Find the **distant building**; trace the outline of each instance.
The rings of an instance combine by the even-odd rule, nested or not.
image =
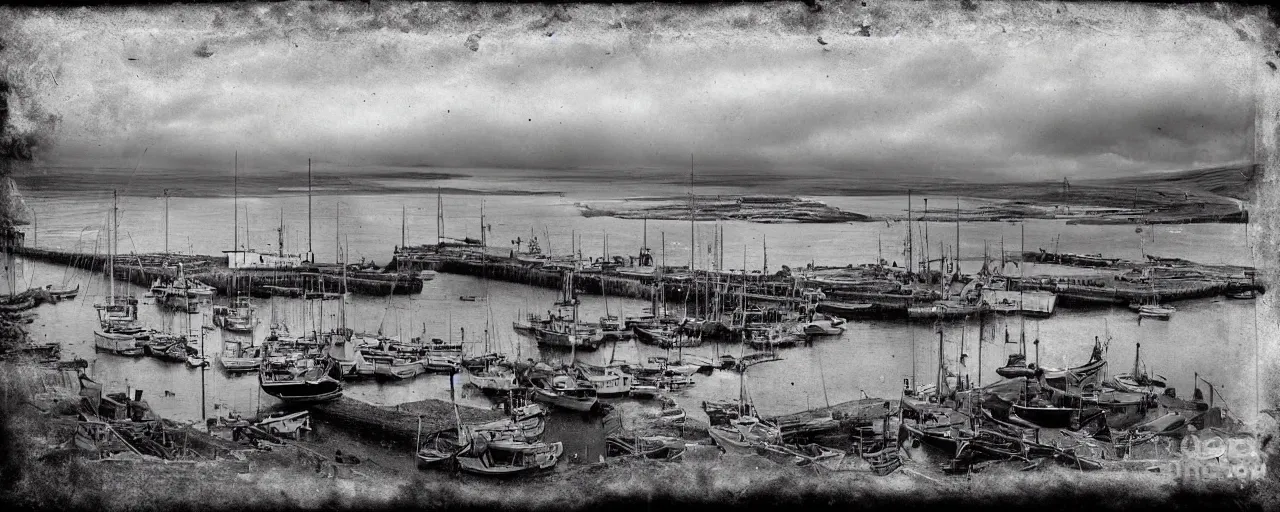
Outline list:
[[[283,256],[259,253],[252,251],[223,251],[228,257],[227,264],[230,269],[268,269],[291,268],[301,266],[304,262],[303,256],[287,255]]]

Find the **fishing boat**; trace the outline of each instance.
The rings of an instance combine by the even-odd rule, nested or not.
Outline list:
[[[1250,289],[1248,290],[1228,293],[1227,297],[1231,299],[1242,300],[1251,300],[1256,298],[1257,294],[1255,290]]]
[[[103,327],[94,332],[95,349],[123,356],[137,357],[145,354],[144,344],[150,339],[150,331],[136,324],[136,306],[131,306],[130,312],[123,318],[117,316],[102,320]],[[105,310],[99,309],[100,319]]]
[[[634,377],[626,373],[617,365],[598,366],[581,363],[576,363],[574,367],[579,373],[579,377],[595,390],[596,396],[602,398],[626,396],[630,393],[633,385]]]
[[[493,439],[507,439],[526,442],[537,442],[541,437],[545,430],[547,410],[538,404],[530,404],[512,411],[510,417],[471,427],[472,431],[485,433]]]
[[[243,347],[238,343],[224,343],[224,350],[222,354],[218,359],[224,370],[230,373],[245,373],[257,370],[262,361],[263,355],[262,347]]]
[[[708,433],[716,444],[726,453],[744,455],[757,454],[757,448],[770,444],[782,444],[781,431],[757,418],[748,416],[744,416],[729,421],[729,425],[716,425],[708,428]]]
[[[805,337],[790,330],[783,330],[781,326],[767,329],[747,329],[748,334],[747,343],[753,347],[758,349],[765,348],[793,347],[803,342]]]
[[[474,371],[468,370],[466,379],[469,383],[477,387],[486,393],[506,393],[519,388],[516,373],[504,365],[491,365],[485,368]]]
[[[0,312],[15,313],[31,309],[36,306],[36,300],[32,297],[27,297],[16,302],[11,299],[6,303],[0,304]]]
[[[948,301],[937,301],[928,305],[907,307],[908,317],[914,319],[955,319],[962,318],[983,313],[989,310],[989,306],[984,302],[965,302],[954,300]]]
[[[469,448],[468,444],[459,445],[458,440],[457,430],[451,429],[429,434],[419,446],[416,455],[418,469],[424,469],[443,466],[454,459],[458,455],[465,452]]]
[[[846,455],[844,451],[815,444],[795,445],[784,445],[768,444],[757,447],[757,454],[781,464],[791,464],[801,468],[814,467],[834,471],[838,470]]]
[[[632,332],[624,327],[623,322],[615,315],[608,315],[601,318],[598,325],[601,339],[603,342],[620,341],[626,340],[631,338]]]
[[[206,368],[210,366],[210,364],[207,357],[203,356],[195,355],[187,357],[186,362],[187,366],[191,368]]]
[[[1135,349],[1135,355],[1133,368],[1131,372],[1113,375],[1105,382],[1104,386],[1126,393],[1133,393],[1151,396],[1159,394],[1167,387],[1166,380],[1158,375],[1150,375],[1142,368],[1140,356],[1141,344],[1137,343]]]
[[[597,350],[603,343],[601,336],[597,330],[582,327],[577,321],[579,304],[574,287],[574,271],[570,270],[565,273],[564,283],[561,292],[561,299],[555,303],[557,311],[544,321],[532,324],[530,328],[540,346],[547,346],[569,348],[576,350]]]
[[[1176,309],[1172,306],[1154,304],[1140,305],[1137,313],[1142,317],[1153,318],[1160,320],[1169,320]]]
[[[340,381],[341,371],[336,361],[328,357],[301,357],[273,356],[265,360],[260,367],[259,375],[260,387],[264,392],[285,402],[300,403],[315,403],[328,401],[340,398],[344,390]]]
[[[797,327],[801,334],[809,336],[836,336],[842,334],[846,330],[843,326],[845,321],[838,317],[823,315],[817,315],[817,317],[812,319],[808,322],[800,324]]]
[[[1065,369],[1044,368],[1043,373],[1043,378],[1049,385],[1059,389],[1096,389],[1101,387],[1107,363],[1103,356],[1103,349],[1099,340],[1095,337],[1095,343],[1089,361],[1083,365]]]
[[[437,373],[445,373],[452,374],[459,371],[461,363],[461,359],[455,356],[433,355],[428,355],[419,361],[425,371]]]
[[[1106,411],[1106,422],[1108,427],[1115,430],[1125,430],[1141,422],[1146,416],[1149,409],[1149,400],[1145,394],[1106,390],[1098,393],[1092,401],[1086,401],[1086,404],[1094,405]]]
[[[533,400],[545,403],[568,410],[582,412],[589,412],[595,409],[598,403],[595,389],[587,387],[579,387],[572,377],[565,375],[556,375],[549,379],[539,379],[535,381],[530,393]]]
[[[423,373],[426,371],[422,361],[404,358],[390,357],[380,357],[373,359],[374,373],[377,378],[402,380],[412,378]]]
[[[663,397],[661,404],[662,408],[656,421],[662,424],[680,424],[684,422],[686,415],[685,410],[674,401],[669,398]]]
[[[472,437],[469,450],[458,454],[455,458],[461,471],[470,474],[494,477],[506,477],[534,472],[555,466],[563,452],[563,444],[559,442],[553,443],[528,443],[517,441],[486,441],[482,433]]]
[[[348,380],[364,379],[378,376],[378,365],[371,359],[366,357],[365,352],[360,349],[355,339],[345,330],[323,333],[318,336],[324,340],[316,340],[317,344],[328,346],[327,355],[336,361],[343,379]],[[385,356],[391,358],[396,354],[389,354]],[[387,377],[395,377],[388,373]]]
[[[43,289],[47,293],[55,300],[61,301],[62,300],[70,300],[75,298],[78,294],[81,286],[77,285],[73,288],[54,289],[52,285],[48,285]]]
[[[476,302],[480,298],[476,296],[460,296],[459,299],[461,301],[472,302]]]
[[[418,276],[421,280],[426,281],[432,280],[438,275],[436,271],[430,270],[423,270],[418,272]]]
[[[1075,408],[1059,407],[1043,401],[1036,400],[1022,403],[1013,403],[1010,415],[1041,428],[1052,428],[1057,429],[1071,427],[1073,419],[1079,411]]]
[[[652,399],[658,397],[661,393],[659,386],[647,384],[633,384],[629,393],[630,398],[645,399]]]
[[[215,306],[213,310],[213,321],[215,325],[227,331],[237,333],[252,333],[254,328],[253,310],[249,296],[236,296],[229,307]]]

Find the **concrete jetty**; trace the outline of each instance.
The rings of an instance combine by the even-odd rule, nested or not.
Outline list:
[[[216,288],[219,294],[229,295],[232,289],[247,287],[253,295],[270,296],[264,286],[273,286],[339,293],[345,291],[358,295],[386,296],[392,294],[413,294],[422,292],[423,282],[417,275],[363,271],[348,271],[344,276],[341,267],[316,265],[306,267],[273,269],[231,269],[226,266],[226,258],[214,256],[163,254],[116,255],[114,265],[115,278],[148,288],[158,279],[175,277],[177,264],[182,263],[186,276]],[[96,272],[105,272],[108,260],[106,255],[86,254],[25,247],[16,251],[20,256],[34,260],[70,266]]]

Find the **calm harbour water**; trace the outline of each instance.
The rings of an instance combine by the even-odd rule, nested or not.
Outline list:
[[[1172,321],[1142,321],[1125,308],[1087,311],[1060,308],[1051,319],[1022,321],[1016,317],[991,316],[979,366],[977,322],[943,324],[943,356],[954,369],[963,343],[967,360],[960,372],[987,383],[1018,345],[1002,343],[1006,329],[1014,341],[1025,328],[1030,359],[1035,359],[1031,339],[1041,339],[1039,360],[1048,367],[1083,364],[1096,336],[1111,336],[1108,358],[1113,373],[1131,369],[1137,342],[1149,371],[1165,376],[1181,395],[1190,397],[1194,371],[1216,384],[1239,415],[1248,419],[1254,408],[1255,306],[1251,301],[1214,300],[1180,303]],[[783,414],[860,397],[897,397],[905,377],[931,382],[937,369],[938,335],[932,325],[852,320],[842,336],[818,340],[812,346],[781,350],[784,360],[752,367],[745,381],[752,398],[765,414]],[[460,339],[464,328],[469,352],[481,352],[487,322],[493,349],[551,362],[567,360],[568,353],[539,351],[533,341],[513,333],[509,323],[527,311],[546,312],[557,291],[441,273],[415,296],[350,297],[346,324],[357,331],[395,335]],[[95,353],[91,339],[97,316],[92,304],[107,292],[100,275],[27,261],[21,278],[31,286],[79,282],[88,292],[71,302],[41,306],[30,330],[36,340],[62,341],[65,354],[93,361],[93,374],[111,389],[142,388],[158,413],[177,419],[200,418],[201,372],[176,364]],[[873,263],[878,254],[901,263],[907,224],[881,222],[809,225],[725,222],[725,267],[760,269],[767,237],[769,270],[787,266]],[[1026,247],[1139,259],[1142,252],[1208,263],[1252,265],[1243,225],[1157,225],[1138,235],[1132,226],[1070,226],[1061,221],[1026,221]],[[350,260],[369,259],[384,265],[401,239],[401,207],[406,207],[409,244],[435,243],[435,196],[381,195],[377,196],[318,196],[313,200],[312,245],[318,261],[333,261],[339,246],[349,247]],[[600,255],[606,231],[610,255],[636,254],[644,236],[643,221],[580,216],[574,202],[599,200],[603,190],[587,190],[564,196],[488,196],[483,202],[490,246],[533,234],[554,254],[567,252],[572,234],[579,235],[583,254]],[[110,207],[110,194],[91,197],[26,198],[38,217],[39,235],[26,239],[43,247],[106,252],[101,235]],[[170,198],[170,250],[214,255],[233,247],[233,198]],[[307,197],[295,196],[240,198],[240,241],[256,249],[274,251],[283,210],[286,252],[298,252],[307,246]],[[159,198],[121,197],[119,249],[121,253],[164,250],[164,201]],[[216,364],[204,373],[207,414],[250,413],[275,402],[258,391],[256,375],[226,376]],[[423,376],[407,383],[348,383],[346,395],[377,404],[393,404],[429,398],[449,400],[448,377]],[[1019,250],[1021,227],[1015,223],[965,223],[960,226],[965,271],[976,271],[985,246],[996,255],[1003,237],[1006,251]],[[648,245],[671,266],[687,264],[690,252],[688,221],[648,221]],[[736,398],[740,389],[738,374],[718,371],[674,397],[696,418],[701,400]],[[452,195],[443,198],[448,236],[479,238],[481,196]],[[273,313],[299,332],[314,318],[301,300],[256,300],[262,337]],[[847,210],[872,214],[905,214],[906,198],[819,198]],[[613,358],[636,361],[668,351],[625,341],[578,358],[597,364]],[[141,317],[152,326],[181,330],[212,321],[202,316],[174,315],[144,301]],[[929,223],[930,251],[956,242],[956,224]],[[604,298],[584,295],[580,318],[594,320],[606,312]],[[698,267],[704,267],[713,223],[698,223]],[[609,297],[610,313],[637,313],[647,302]],[[685,352],[711,357],[720,353],[741,354],[741,346],[710,344]],[[203,344],[208,354],[218,353],[224,332],[207,330]],[[462,404],[488,407],[486,398],[463,394]],[[930,198],[930,206],[955,208],[955,198]],[[334,302],[325,303],[325,326],[333,325]],[[488,296],[488,302],[460,302],[459,295]],[[1027,272],[1063,270],[1029,265]],[[130,286],[130,292],[140,297],[146,290]]]

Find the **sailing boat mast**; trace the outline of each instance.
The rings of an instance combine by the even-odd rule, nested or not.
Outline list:
[[[280,225],[278,229],[278,252],[280,257],[283,258],[285,253],[284,238],[283,208],[281,206],[280,213]]]
[[[118,192],[113,189],[112,215],[109,224],[109,235],[111,237],[108,241],[108,264],[109,288],[108,305],[114,305],[115,301],[115,284],[114,271],[115,249],[115,234],[117,230],[116,224],[117,220],[117,210]],[[12,296],[14,286],[10,286]]]
[[[957,208],[956,206],[956,245],[952,257],[954,264],[954,275],[960,274],[960,264],[961,260],[960,255],[961,250],[960,223],[960,200],[958,196],[956,199]]]
[[[233,179],[233,215],[234,219],[233,224],[233,251],[240,251],[238,225],[239,214],[238,205],[238,150],[234,156]]]
[[[935,388],[935,393],[937,396],[937,401],[940,405],[943,400],[942,394],[943,372],[945,367],[944,363],[943,342],[943,332],[940,327],[937,332],[939,337],[938,354],[938,359],[939,365],[937,373]]]
[[[696,249],[695,228],[695,209],[694,205],[695,199],[693,189],[694,179],[693,158],[691,154],[691,161],[689,187],[690,236],[690,256],[689,271],[694,293],[695,317],[696,315],[698,297],[697,290],[697,278],[695,268]]]
[[[165,215],[164,224],[165,234],[164,251],[166,255],[169,254],[169,190],[167,188],[163,190],[165,206]]]
[[[311,160],[309,157],[308,162],[308,254],[310,262],[314,262],[312,239],[312,181]]]
[[[908,204],[908,211],[907,226],[908,232],[906,252],[906,257],[907,261],[906,266],[908,275],[913,274],[915,263],[913,257],[913,236],[912,223],[914,222],[912,214],[911,192],[909,188],[907,192]],[[913,385],[915,384],[913,379]]]
[[[924,229],[924,251],[926,283],[932,282],[930,273],[931,267],[931,263],[929,259],[928,224],[928,199],[924,198],[924,215],[923,219]]]
[[[1025,357],[1026,353],[1025,348],[1025,315],[1023,315],[1024,307],[1024,296],[1023,292],[1025,287],[1024,271],[1025,257],[1025,222],[1020,222],[1021,229],[1020,242],[1021,244],[1020,259],[1024,259],[1023,263],[1018,265],[1019,271],[1019,300],[1020,340],[1021,354]]]
[[[406,210],[404,205],[402,205],[402,240],[401,247],[402,249],[406,247],[407,233],[407,223]]]

